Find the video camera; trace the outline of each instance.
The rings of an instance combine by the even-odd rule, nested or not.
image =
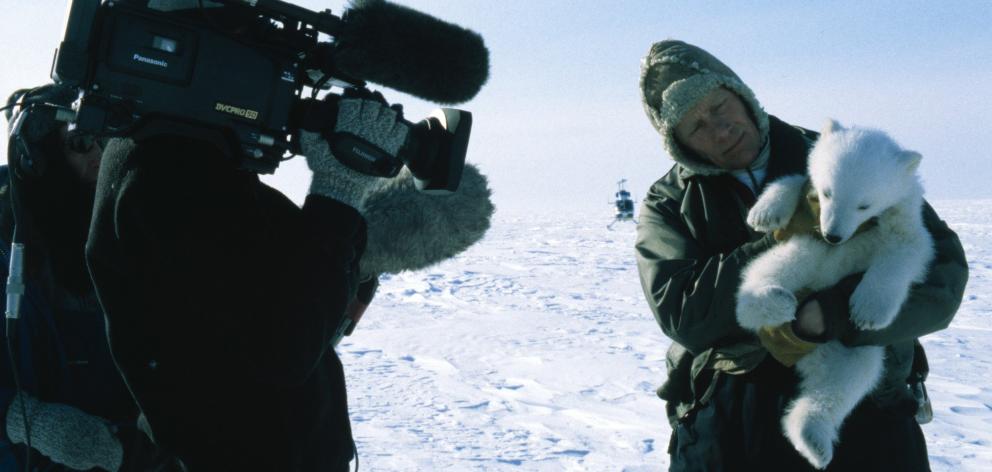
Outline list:
[[[177,134],[204,139],[231,155],[241,167],[260,173],[272,173],[286,156],[299,153],[298,130],[320,131],[321,123],[334,122],[334,102],[316,100],[317,91],[335,86],[364,90],[367,80],[439,103],[457,103],[473,97],[488,78],[488,52],[477,34],[410,9],[380,0],[358,0],[339,19],[328,10],[319,13],[278,0],[212,0],[220,8],[205,8],[202,0],[185,9],[171,11],[149,8],[148,1],[70,0],[64,37],[56,53],[51,74],[56,83],[80,90],[69,128],[97,136],[126,136],[136,138],[159,134]],[[471,113],[443,107],[418,124],[408,123],[412,133],[396,157],[360,140],[342,134],[329,140],[335,156],[351,168],[374,175],[392,177],[406,164],[412,171],[421,190],[444,193],[458,188],[471,128]],[[331,42],[320,42],[321,33],[334,38]],[[303,97],[304,86],[312,89],[311,98]]]

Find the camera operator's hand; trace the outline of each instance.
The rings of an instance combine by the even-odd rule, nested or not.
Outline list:
[[[327,141],[323,136],[338,133],[348,133],[373,145],[395,157],[409,135],[409,127],[401,119],[400,113],[391,107],[379,96],[345,96],[337,100],[338,111],[334,127],[325,134],[300,131],[300,145],[309,167],[314,172],[309,193],[331,197],[362,211],[365,200],[373,187],[386,179],[357,172],[340,163],[333,154]]]
[[[12,443],[26,444],[25,421],[25,411],[30,431],[30,443],[31,447],[55,462],[77,470],[87,470],[97,467],[114,472],[120,469],[123,458],[123,448],[106,420],[64,404],[42,402],[25,393],[20,393],[13,400],[6,414],[6,432]]]

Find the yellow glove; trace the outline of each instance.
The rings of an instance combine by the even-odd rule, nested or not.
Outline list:
[[[804,356],[817,347],[817,343],[807,341],[800,338],[794,333],[790,323],[785,323],[775,327],[763,327],[757,333],[760,342],[777,361],[787,367],[792,367]]]
[[[819,224],[819,206],[818,195],[812,189],[808,182],[806,185],[807,192],[805,198],[801,199],[796,209],[786,227],[774,230],[773,234],[776,241],[784,241],[789,239],[796,234],[808,234],[817,236]]]

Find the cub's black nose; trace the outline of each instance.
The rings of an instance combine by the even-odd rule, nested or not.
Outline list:
[[[828,234],[823,237],[831,244],[837,244],[841,242],[842,238],[838,236],[830,234]]]

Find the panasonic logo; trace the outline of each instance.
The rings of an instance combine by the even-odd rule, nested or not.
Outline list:
[[[143,56],[139,54],[135,53],[133,56],[133,60],[143,63],[157,66],[165,68],[169,68],[168,62],[161,60],[156,59]]]

